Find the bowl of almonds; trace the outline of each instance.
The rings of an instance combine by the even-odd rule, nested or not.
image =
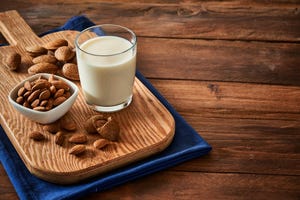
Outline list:
[[[63,116],[71,108],[75,101],[78,95],[79,90],[77,86],[72,82],[62,77],[56,75],[45,73],[40,73],[31,76],[21,82],[12,89],[8,95],[9,101],[15,109],[28,118],[36,122],[43,124],[48,124],[53,122],[57,120]]]

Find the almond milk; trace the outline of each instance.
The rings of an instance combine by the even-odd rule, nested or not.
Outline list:
[[[77,59],[80,78],[81,85],[87,102],[88,104],[102,106],[113,106],[121,104],[132,98],[132,90],[134,81],[136,65],[136,45],[123,38],[115,36],[103,36],[90,39],[81,44],[80,47],[81,51],[77,49]]]

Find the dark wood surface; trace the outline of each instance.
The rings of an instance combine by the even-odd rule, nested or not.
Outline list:
[[[0,12],[13,9],[18,11],[37,34],[62,25],[72,16],[83,14],[96,23],[114,23],[126,26],[135,31],[138,37],[138,68],[198,133],[213,146],[213,150],[209,155],[198,158],[106,191],[92,194],[83,199],[238,199],[300,199],[300,2],[296,0],[252,1],[198,1],[194,0],[184,1],[167,1],[153,0],[145,2],[141,0],[134,1],[60,0],[32,0],[26,1],[12,0],[0,4]],[[0,199],[19,199],[2,166],[0,164]]]

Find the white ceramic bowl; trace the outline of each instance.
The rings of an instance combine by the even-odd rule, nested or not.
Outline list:
[[[15,109],[25,116],[34,121],[43,124],[48,124],[53,122],[57,120],[63,116],[72,106],[76,99],[77,98],[79,89],[78,88],[74,83],[62,77],[54,75],[55,79],[60,79],[66,82],[70,87],[71,96],[61,104],[54,108],[48,111],[37,111],[23,106],[17,103],[15,100],[17,96],[18,90],[24,85],[25,81],[29,80],[30,81],[35,80],[39,77],[41,76],[48,79],[51,74],[44,73],[40,73],[29,77],[21,82],[10,91],[8,98],[9,98],[9,102],[13,105]]]

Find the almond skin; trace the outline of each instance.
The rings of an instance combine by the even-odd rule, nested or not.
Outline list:
[[[71,63],[67,63],[63,65],[62,70],[63,75],[67,78],[73,80],[79,80],[79,76],[78,67],[76,64]]]
[[[39,56],[40,55],[45,54],[47,53],[47,49],[41,46],[28,46],[26,47],[25,48],[25,49],[30,56],[35,57]]]
[[[33,91],[40,89],[49,88],[50,87],[50,83],[46,81],[37,81],[32,87],[32,91]]]
[[[93,146],[98,149],[101,149],[108,145],[110,142],[108,140],[104,139],[100,138],[102,139],[99,139],[95,141],[94,140]]]
[[[37,57],[33,58],[32,62],[35,64],[44,62],[49,63],[56,64],[57,62],[57,58],[56,60],[55,56],[47,54],[45,55],[41,55]]]
[[[103,126],[107,121],[107,119],[102,115],[95,115],[87,119],[85,123],[84,124],[84,128],[86,131],[87,132],[91,134],[97,133],[97,129]]]
[[[71,120],[64,118],[62,119],[61,120],[60,125],[62,129],[67,130],[65,131],[69,131],[71,132],[77,130],[77,126],[75,122]]]
[[[22,96],[28,91],[24,88],[26,87],[22,87],[18,90],[18,94],[17,92],[18,96]]]
[[[46,125],[43,126],[43,130],[49,132],[53,134],[57,133],[59,130],[59,125],[57,123],[54,123]]]
[[[64,142],[65,138],[65,137],[61,131],[60,131],[56,133],[55,138],[55,143],[60,146],[62,146]]]
[[[69,85],[63,81],[59,80],[54,80],[50,82],[56,89],[56,90],[60,89],[64,89],[65,91],[69,91],[70,89]]]
[[[34,131],[30,133],[29,136],[30,138],[36,141],[41,141],[45,139],[45,137],[41,132],[37,131]]]
[[[85,152],[86,148],[85,145],[76,145],[70,149],[69,154],[71,154],[77,156]]]
[[[38,90],[40,89],[36,90],[30,94],[28,98],[27,99],[28,102],[30,103],[37,99],[40,94],[40,90]]]
[[[44,45],[45,48],[49,50],[53,51],[57,49],[62,46],[68,46],[68,41],[64,39],[57,39],[52,41],[51,41]]]
[[[26,81],[24,84],[24,88],[29,91],[33,88],[32,87],[30,81]]]
[[[43,91],[42,91],[39,96],[39,100],[41,101],[49,99],[51,95],[50,91],[48,89]]]
[[[53,106],[57,106],[63,103],[66,99],[66,97],[62,96],[60,97],[59,97],[55,99],[54,98],[53,105]]]
[[[84,134],[77,133],[79,134],[75,134],[70,137],[68,141],[72,143],[81,144],[86,143],[87,141],[87,136]]]
[[[116,120],[115,120],[110,117],[109,116],[107,123],[106,123],[101,127],[97,129],[98,132],[102,137],[111,141],[115,141],[117,140],[119,136],[120,128]]]
[[[55,54],[56,59],[63,62],[66,62],[70,60],[75,56],[75,52],[67,46],[64,46],[60,47],[56,50],[54,56]]]
[[[42,62],[43,63],[39,63],[35,64],[28,68],[28,72],[29,74],[46,73],[50,73],[55,74],[58,70],[59,69],[58,66],[50,63]]]

